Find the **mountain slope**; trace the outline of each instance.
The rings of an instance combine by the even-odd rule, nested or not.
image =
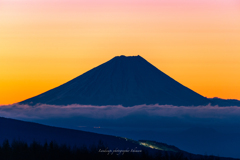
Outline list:
[[[9,140],[10,142],[14,140],[19,140],[27,143],[31,143],[34,141],[42,143],[53,141],[57,142],[59,144],[67,144],[67,145],[80,147],[84,145],[89,146],[93,145],[93,144],[97,145],[100,140],[106,145],[110,148],[118,148],[122,149],[127,148],[131,148],[148,149],[145,147],[143,147],[136,143],[136,144],[119,137],[100,134],[95,133],[76,130],[61,128],[48,126],[35,123],[5,118],[0,117],[0,126],[1,130],[0,143],[2,144],[5,139]]]
[[[176,105],[178,106],[183,105],[187,106],[198,105],[205,105],[209,103],[209,100],[186,87],[182,85],[159,70],[140,56],[133,56],[129,57],[123,56],[118,56],[103,64],[58,87],[32,98],[31,98],[19,103],[24,104],[29,104],[34,105],[38,103],[60,105],[76,104],[95,105],[116,105],[131,106],[145,104]]]

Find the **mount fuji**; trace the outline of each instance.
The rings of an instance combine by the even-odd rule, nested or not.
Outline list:
[[[101,106],[104,105],[120,105],[127,107],[144,104],[149,105],[151,104],[185,106],[191,106],[206,105],[212,101],[195,92],[176,81],[158,69],[140,56],[118,56],[92,69],[62,85],[32,98],[20,102],[20,104],[24,104],[35,105],[41,103],[41,104],[64,105],[74,104],[91,105]]]

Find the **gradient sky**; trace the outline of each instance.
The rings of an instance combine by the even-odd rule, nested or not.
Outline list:
[[[116,56],[123,55],[140,55],[161,70],[179,82],[206,97],[214,97],[240,99],[240,0],[234,0],[64,0],[0,0],[0,104],[9,104],[21,101],[58,86]]]

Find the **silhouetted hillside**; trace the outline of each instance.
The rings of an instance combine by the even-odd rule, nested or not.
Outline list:
[[[27,160],[28,159],[68,159],[79,159],[79,157],[85,157],[87,159],[104,159],[167,159],[171,160],[176,159],[213,159],[231,160],[231,158],[221,158],[214,156],[206,156],[196,155],[182,151],[174,146],[170,146],[166,144],[152,141],[140,140],[142,141],[135,141],[130,139],[113,136],[98,134],[94,133],[68,129],[47,126],[39,124],[4,118],[0,118],[0,127],[1,129],[0,144],[4,144],[0,148],[0,159],[10,160],[21,159]],[[114,156],[110,156],[105,150],[112,150]],[[126,154],[121,154],[125,149]],[[101,153],[99,150],[100,149],[104,150]],[[115,152],[113,150],[121,150]],[[135,152],[130,150],[135,150]]]
[[[47,143],[47,142],[43,145],[36,142],[32,142],[29,146],[27,143],[20,141],[13,141],[11,145],[7,139],[0,147],[0,156],[1,160],[82,160],[80,159],[87,160],[85,159],[92,160],[220,160],[220,157],[210,156],[184,156],[184,154],[180,152],[176,153],[170,152],[171,153],[165,152],[160,152],[154,155],[150,155],[147,151],[143,151],[138,153],[136,153],[126,150],[116,150],[114,151],[106,150],[107,146],[104,146],[101,142],[97,145],[94,145],[89,148],[85,146],[79,147],[74,147],[73,149],[65,145],[59,145],[54,142]]]
[[[16,120],[4,118],[0,118],[0,128],[1,130],[0,143],[7,139],[11,142],[11,141],[15,140],[19,140],[28,143],[30,143],[34,141],[42,143],[53,141],[55,141],[60,144],[64,144],[68,145],[73,146],[75,145],[79,147],[83,145],[96,145],[100,140],[104,142],[104,144],[108,146],[110,148],[123,148],[121,149],[128,148],[136,148],[136,147],[140,149],[147,148],[135,143],[131,142],[119,137],[105,135],[94,133],[76,130],[68,129],[61,128],[48,126],[35,123]]]

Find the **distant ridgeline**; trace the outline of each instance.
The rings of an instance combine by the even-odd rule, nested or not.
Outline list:
[[[224,104],[229,105],[233,102],[214,99],[208,99],[195,92],[179,83],[155,67],[140,56],[132,56],[128,57],[124,56],[118,56],[98,66],[62,85],[39,95],[21,102],[19,104],[24,104],[35,105],[39,103],[43,104],[64,105],[74,104],[93,105],[99,106],[104,105],[121,105],[128,107],[136,105],[149,104],[184,106],[191,106],[206,105],[210,103],[215,104],[220,103],[222,107]],[[239,102],[235,104],[239,104]]]
[[[214,97],[216,98],[209,98],[209,99],[211,103],[211,105],[217,105],[222,107],[225,106],[240,106],[240,101],[235,99],[222,99],[218,98]]]

